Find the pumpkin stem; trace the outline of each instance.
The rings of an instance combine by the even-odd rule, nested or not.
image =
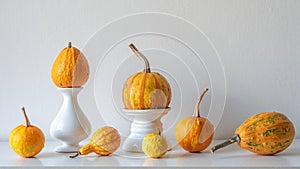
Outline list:
[[[204,96],[208,90],[208,88],[206,88],[203,92],[198,99],[198,101],[195,107],[194,114],[195,117],[200,117],[200,112],[199,107],[202,100]]]
[[[81,154],[79,152],[74,155],[69,156],[69,158],[75,158]]]
[[[158,135],[161,135],[161,132],[159,128],[156,128],[157,132],[158,130]]]
[[[74,158],[80,155],[86,155],[94,151],[94,146],[90,143],[88,143],[88,144],[84,146],[81,148],[80,149],[75,155],[69,156],[70,158]]]
[[[25,119],[25,126],[28,127],[30,126],[30,123],[27,115],[24,107],[22,107],[22,111]]]
[[[68,48],[71,48],[72,47],[72,43],[70,42],[68,42]]]
[[[212,148],[211,149],[211,153],[213,153],[217,150],[229,145],[232,144],[236,142],[240,142],[240,139],[239,135],[234,135],[231,139],[227,140],[224,142],[217,145]]]
[[[138,58],[139,58],[143,61],[144,65],[144,72],[147,73],[151,73],[150,66],[150,65],[146,57],[140,52],[138,50],[134,45],[132,42],[129,46]]]

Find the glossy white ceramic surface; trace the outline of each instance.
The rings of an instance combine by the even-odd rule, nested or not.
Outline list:
[[[175,169],[184,168],[212,168],[217,169],[224,168],[269,168],[294,168],[300,167],[300,152],[299,154],[300,146],[300,140],[294,140],[293,144],[287,149],[285,151],[273,156],[263,156],[252,153],[240,148],[235,144],[211,154],[209,150],[212,146],[219,143],[224,140],[214,140],[211,146],[206,150],[201,153],[189,153],[178,147],[173,148],[172,151],[168,151],[162,158],[156,159],[149,158],[142,153],[135,153],[125,152],[120,148],[114,153],[109,156],[99,156],[94,153],[92,153],[86,156],[82,156],[72,159],[68,158],[73,153],[57,153],[53,152],[53,148],[59,144],[57,141],[47,141],[43,150],[34,158],[23,158],[17,155],[9,146],[9,142],[0,142],[0,150],[6,153],[0,153],[0,168],[9,168],[13,167],[18,168],[40,168],[49,167],[57,169],[60,168],[66,169],[83,168],[122,168],[133,168],[135,169],[148,167],[155,168],[177,168]]]
[[[60,109],[55,118],[52,122],[50,128],[50,135],[54,138],[62,142],[62,145],[55,147],[54,151],[59,152],[76,152],[80,149],[79,142],[85,139],[90,135],[91,131],[91,126],[88,120],[80,108],[77,99],[78,94],[83,88],[57,88],[63,96],[63,103]]]
[[[123,149],[124,151],[133,152],[143,152],[142,149],[142,142],[145,136],[148,134],[156,132],[157,132],[158,128],[162,134],[163,132],[163,125],[161,121],[161,118],[168,113],[171,109],[172,108],[168,108],[164,109],[158,109],[136,110],[131,110],[125,109],[123,110],[126,116],[132,121],[131,124],[130,133],[128,137],[126,139],[123,144]]]

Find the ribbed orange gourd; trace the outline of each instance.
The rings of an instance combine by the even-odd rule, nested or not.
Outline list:
[[[81,148],[78,153],[73,156],[70,156],[70,158],[74,158],[78,156],[79,155],[85,155],[89,154],[93,152],[99,155],[103,156],[107,156],[111,154],[116,151],[119,147],[121,142],[121,137],[118,131],[114,128],[109,126],[106,126],[99,129],[93,134],[91,139],[89,143]]]
[[[82,52],[78,49],[74,47],[72,47],[71,42],[69,42],[68,47],[64,48],[57,57],[52,67],[51,75],[53,81],[57,87],[64,88],[80,87],[86,83],[88,79],[89,75],[89,67],[88,62]]]
[[[43,133],[38,127],[31,125],[25,111],[25,110],[24,106],[22,109],[25,120],[25,125],[20,125],[13,129],[10,135],[9,139],[9,143],[12,149],[19,155],[26,158],[30,157],[34,157],[36,155],[43,149],[45,141],[45,138]]]
[[[136,55],[138,57],[143,61],[145,67],[144,72],[140,72],[133,75],[129,77],[124,85],[123,90],[122,97],[124,105],[126,109],[156,109],[165,108],[169,106],[171,99],[171,90],[170,86],[168,82],[162,75],[157,72],[151,72],[149,63],[145,56],[137,50],[137,48],[132,44],[128,45],[133,51]]]
[[[260,155],[273,155],[282,151],[289,147],[293,140],[295,135],[295,129],[293,124],[284,114],[276,112],[264,112],[252,116],[241,124],[236,130],[234,136],[230,139],[212,148],[211,151],[213,152],[221,148],[236,142],[242,148]]]
[[[194,115],[195,116],[185,118],[179,121],[176,126],[174,134],[177,142],[184,150],[191,152],[200,152],[207,148],[211,143],[214,135],[214,127],[211,122],[207,119],[202,117],[200,117],[199,106],[201,102],[203,97],[208,90],[207,88],[201,95],[199,98],[195,108]]]

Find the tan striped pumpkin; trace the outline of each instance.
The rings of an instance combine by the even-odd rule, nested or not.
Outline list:
[[[74,158],[78,156],[79,155],[86,155],[93,152],[99,155],[103,156],[107,156],[111,154],[117,150],[120,145],[121,139],[119,132],[114,128],[109,126],[106,126],[99,129],[93,134],[91,139],[89,143],[81,148],[77,154],[69,157]]]
[[[130,44],[130,47],[139,58],[144,62],[145,68],[144,72],[140,72],[133,75],[129,77],[124,85],[123,89],[123,93],[122,97],[124,105],[126,109],[154,109],[165,108],[169,106],[171,99],[171,88],[167,80],[160,74],[156,72],[151,72],[150,69],[149,63],[145,56],[140,53],[133,44]]]

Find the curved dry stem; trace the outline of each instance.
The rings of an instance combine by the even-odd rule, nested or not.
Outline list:
[[[25,119],[25,125],[26,127],[30,126],[30,122],[27,115],[24,107],[22,107],[22,111]]]
[[[211,148],[211,153],[213,153],[217,150],[227,146],[236,142],[240,142],[240,137],[238,135],[234,135],[231,139],[227,140],[226,141],[219,144]]]
[[[77,153],[74,155],[69,156],[69,158],[75,158],[81,154]]]
[[[203,92],[198,99],[197,103],[194,110],[194,116],[197,117],[201,117],[200,114],[200,108],[199,107],[202,100],[204,96],[208,90],[208,88],[206,88]]]
[[[144,64],[144,72],[147,73],[151,73],[150,66],[150,65],[146,57],[140,52],[138,50],[134,45],[132,42],[129,46],[138,58],[140,58]]]

